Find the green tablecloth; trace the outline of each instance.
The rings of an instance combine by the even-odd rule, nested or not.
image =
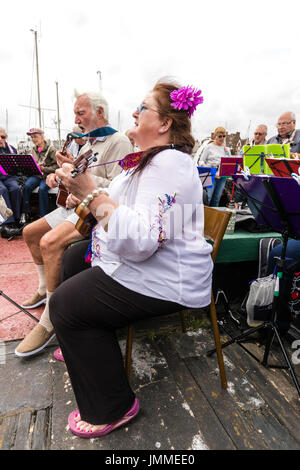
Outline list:
[[[261,238],[266,238],[271,237],[282,238],[278,232],[256,233],[248,232],[240,229],[235,231],[232,235],[225,234],[216,259],[216,263],[225,263],[234,262],[253,261],[258,260],[259,246],[259,242]]]

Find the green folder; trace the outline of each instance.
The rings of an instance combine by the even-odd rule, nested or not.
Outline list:
[[[243,154],[244,168],[247,166],[250,170],[250,174],[274,174],[270,168],[266,162],[264,157],[281,158],[290,158],[290,144],[286,144],[282,145],[278,144],[267,144],[265,145],[259,145],[251,147],[250,145],[243,146]]]

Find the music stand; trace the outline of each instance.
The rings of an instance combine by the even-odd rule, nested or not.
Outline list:
[[[243,168],[243,157],[237,156],[236,157],[232,156],[233,157],[221,157],[220,168],[220,176],[230,177],[234,174],[236,174],[240,173]]]
[[[252,175],[246,179],[243,175],[232,175],[238,189],[248,200],[248,204],[258,224],[269,225],[273,231],[282,233],[283,243],[280,259],[276,259],[277,273],[276,285],[273,300],[271,317],[258,326],[250,328],[243,333],[222,344],[222,349],[234,343],[242,343],[247,337],[264,328],[268,329],[263,360],[261,361],[251,352],[246,347],[242,346],[250,355],[264,366],[271,368],[283,368],[288,369],[291,375],[295,386],[300,397],[300,387],[293,367],[284,346],[276,323],[280,290],[280,280],[284,275],[286,259],[286,251],[288,239],[291,238],[300,239],[300,213],[299,209],[300,187],[296,181],[292,178],[281,178],[273,176],[259,175]],[[272,343],[275,335],[287,365],[270,365],[268,362],[269,355]],[[209,350],[206,355],[212,355],[216,350]]]
[[[291,177],[291,174],[294,173],[299,174],[298,171],[300,167],[300,160],[283,159],[267,158],[265,159],[270,168],[273,172],[275,176],[282,177]]]
[[[217,170],[217,168],[215,167],[205,167],[197,166],[199,175],[203,188],[205,188],[213,186]]]
[[[3,175],[18,176],[27,176],[27,177],[36,175],[39,176],[43,176],[42,172],[35,160],[33,156],[28,154],[0,154],[0,170]]]
[[[243,146],[243,151],[244,167],[248,167],[251,174],[272,174],[272,171],[265,161],[266,157],[279,157],[290,158],[290,144],[266,144],[264,145]]]

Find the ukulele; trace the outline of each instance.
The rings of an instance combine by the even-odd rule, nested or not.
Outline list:
[[[75,211],[79,218],[75,226],[76,230],[85,238],[89,237],[92,229],[97,222],[96,218],[93,215],[87,207],[83,208],[80,203],[76,208]]]
[[[88,208],[79,204],[75,210],[75,212],[79,218],[77,222],[75,227],[84,238],[88,237],[93,227],[97,222],[96,218],[92,214]],[[93,167],[100,166],[112,163],[118,162],[122,169],[126,171],[130,169],[135,167],[139,162],[144,152],[136,152],[127,155],[122,159],[114,161],[106,162],[91,166]]]
[[[96,155],[97,157],[98,153],[94,154],[92,149],[89,150],[77,157],[73,162],[74,168],[72,171],[72,177],[74,178],[79,174],[84,172],[89,166],[93,162],[97,161]],[[60,181],[59,186],[59,192],[56,200],[56,204],[62,207],[66,207],[66,202],[69,192]]]

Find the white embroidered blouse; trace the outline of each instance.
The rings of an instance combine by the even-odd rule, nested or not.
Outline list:
[[[132,176],[133,170],[124,171],[112,180],[109,187],[105,189],[111,198],[120,205],[114,210],[109,220],[107,233],[99,224],[94,227],[92,238],[92,266],[99,266],[119,283],[132,290],[152,297],[172,301],[191,308],[203,307],[210,304],[212,272],[213,266],[211,258],[212,247],[203,237],[204,215],[202,197],[202,187],[195,164],[190,156],[177,150],[167,149],[154,156],[150,163],[142,172]]]

